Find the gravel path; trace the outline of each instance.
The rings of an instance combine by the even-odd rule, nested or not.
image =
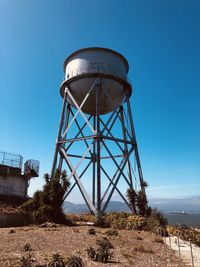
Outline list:
[[[200,267],[200,248],[193,244],[192,243],[190,247],[190,243],[186,241],[179,239],[175,236],[170,236],[165,239],[166,244],[173,250],[176,251],[178,256],[179,256],[180,253],[180,256],[186,264],[186,266],[189,266]],[[193,255],[193,264],[192,261],[192,253]],[[178,245],[179,242],[179,247]]]

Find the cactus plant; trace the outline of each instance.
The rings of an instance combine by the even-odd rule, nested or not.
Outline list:
[[[84,266],[83,261],[81,257],[77,255],[72,255],[68,257],[66,262],[66,266],[69,267],[82,267]]]
[[[65,265],[63,259],[60,255],[59,253],[54,253],[51,260],[48,264],[48,267],[65,267]]]
[[[32,260],[33,262],[32,257],[33,256],[29,253],[24,255],[20,258],[20,267],[31,267],[32,265]]]
[[[97,250],[91,247],[90,248],[86,250],[88,254],[88,257],[93,260],[96,261],[104,263],[106,263],[113,257],[113,253],[109,250],[113,248],[113,246],[110,242],[106,237],[105,237],[100,240],[97,240],[96,243],[99,247]]]

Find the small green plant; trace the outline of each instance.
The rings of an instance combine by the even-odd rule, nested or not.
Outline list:
[[[26,243],[23,248],[24,253],[25,252],[32,251],[32,248],[30,243]]]
[[[92,235],[96,235],[96,230],[93,228],[89,228],[88,230],[88,234]]]
[[[114,254],[110,252],[109,249],[99,249],[96,254],[96,261],[104,263],[106,263],[110,260],[112,259],[113,255]]]
[[[81,257],[77,255],[72,255],[68,257],[66,262],[66,266],[69,267],[82,267],[84,266],[83,261]]]
[[[97,240],[96,243],[99,246],[97,250],[96,250],[92,247],[86,250],[89,258],[95,261],[102,262],[102,263],[106,263],[113,258],[113,253],[109,250],[114,248],[112,244],[111,245],[110,241],[105,237],[100,240]]]
[[[119,232],[118,231],[114,229],[111,229],[107,231],[104,233],[108,236],[118,236],[119,234]]]
[[[95,260],[96,252],[94,248],[92,247],[88,247],[90,248],[86,249],[86,251],[88,255],[88,256],[91,260]]]
[[[20,259],[20,267],[31,267],[32,266],[33,258],[32,260],[32,255],[30,253],[23,255]]]
[[[96,241],[96,244],[102,249],[113,249],[114,248],[112,244],[110,242],[106,237],[104,237],[101,239]]]
[[[51,260],[48,264],[48,267],[65,267],[65,265],[63,259],[60,255],[59,253],[54,253]]]

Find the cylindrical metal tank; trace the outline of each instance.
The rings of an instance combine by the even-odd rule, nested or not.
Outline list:
[[[98,76],[101,82],[100,93],[100,114],[106,114],[118,107],[125,99],[127,93],[129,97],[132,91],[130,83],[127,80],[127,75],[129,67],[127,60],[119,53],[107,48],[92,47],[81,49],[73,53],[65,60],[64,65],[65,79],[61,86],[60,91],[63,98],[65,88],[68,87],[71,93],[80,107],[80,105]],[[96,115],[96,89],[94,88],[81,110],[87,114]],[[70,105],[74,106],[73,102],[68,96],[67,100]]]

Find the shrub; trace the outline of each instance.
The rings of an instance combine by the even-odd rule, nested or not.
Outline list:
[[[31,267],[32,265],[33,260],[32,259],[32,255],[30,253],[23,255],[20,259],[20,267]]]
[[[119,232],[117,230],[113,229],[107,231],[104,233],[108,236],[118,236],[119,234]]]
[[[106,237],[105,237],[100,240],[97,240],[96,243],[98,245],[98,249],[96,251],[94,248],[90,247],[90,248],[86,250],[89,258],[95,261],[102,262],[102,263],[106,263],[113,257],[113,253],[109,251],[111,250],[109,249],[113,249],[113,245],[110,242]]]
[[[129,188],[127,191],[127,197],[129,204],[131,210],[133,214],[138,214],[143,216],[147,216],[149,212],[148,203],[147,197],[145,191],[145,187],[149,187],[148,186],[147,182],[143,180],[142,182],[141,180],[141,190],[137,192],[132,188]]]
[[[131,215],[127,213],[123,212],[118,213],[114,212],[109,214],[108,213],[105,217],[108,225],[109,224],[112,228],[119,229],[137,230],[141,230],[144,229],[145,225],[145,217],[138,215]]]
[[[147,216],[145,230],[151,231],[155,233],[159,230],[157,229],[161,229],[162,234],[165,230],[167,225],[167,220],[164,216],[162,212],[160,212],[155,208],[156,209],[152,209],[151,214],[148,218]]]
[[[133,188],[129,188],[127,191],[127,197],[129,205],[133,214],[137,214],[136,208],[137,200],[137,195],[134,189]]]
[[[105,249],[105,248],[103,249],[99,249],[96,254],[96,261],[104,263],[106,263],[110,260],[112,259],[113,255],[114,254],[110,252],[109,249]]]
[[[86,249],[86,251],[88,255],[88,256],[91,260],[95,260],[96,252],[94,248],[92,247],[88,247],[90,248]]]
[[[109,225],[107,221],[105,216],[101,215],[100,217],[96,218],[95,226],[100,227],[104,227],[102,228],[109,227]]]
[[[120,213],[114,212],[110,213],[105,215],[105,220],[108,226],[117,229],[126,229],[127,219],[130,215],[130,214],[123,212],[118,212]]]
[[[145,222],[145,218],[141,216],[137,215],[133,215],[129,216],[127,220],[127,224],[126,229],[131,230],[142,230],[144,228]]]
[[[160,224],[160,226],[165,227],[166,227],[167,223],[168,223],[166,218],[164,217],[163,213],[159,211],[155,208],[156,209],[152,209],[151,216],[158,220]]]
[[[30,251],[32,251],[31,244],[30,243],[26,243],[23,248],[24,253],[25,252]]]
[[[167,221],[164,216],[161,212],[157,211],[157,209],[151,209],[149,206],[148,210],[151,211],[149,216],[143,217],[145,216],[138,215],[134,215],[123,212],[119,212],[119,213],[115,212],[107,214],[104,217],[105,222],[106,220],[106,224],[115,229],[139,230],[143,230],[150,231],[157,233],[157,232],[159,228],[162,232],[162,233],[166,232]]]
[[[114,248],[112,244],[110,242],[106,237],[104,237],[101,239],[96,241],[96,244],[102,249],[113,249]]]
[[[48,267],[65,267],[65,265],[63,259],[60,255],[59,253],[54,253],[51,260],[48,264]]]
[[[67,259],[66,264],[67,267],[82,267],[84,266],[83,261],[81,257],[76,255],[71,255],[73,256],[69,256]]]
[[[144,191],[140,190],[139,192],[138,190],[137,197],[137,205],[139,213],[139,215],[145,216],[147,214],[147,210],[148,206],[147,205],[148,203],[146,195]]]
[[[42,191],[36,191],[32,199],[30,199],[21,206],[27,212],[31,213],[33,217],[35,223],[42,223],[46,221],[52,221],[56,223],[66,223],[66,219],[64,214],[62,210],[62,205],[64,200],[64,196],[70,185],[70,183],[67,178],[66,172],[64,171],[61,173],[57,170],[53,178],[48,175],[49,174],[44,174],[45,184]]]
[[[96,230],[93,228],[89,228],[88,230],[88,234],[92,235],[96,235]]]

